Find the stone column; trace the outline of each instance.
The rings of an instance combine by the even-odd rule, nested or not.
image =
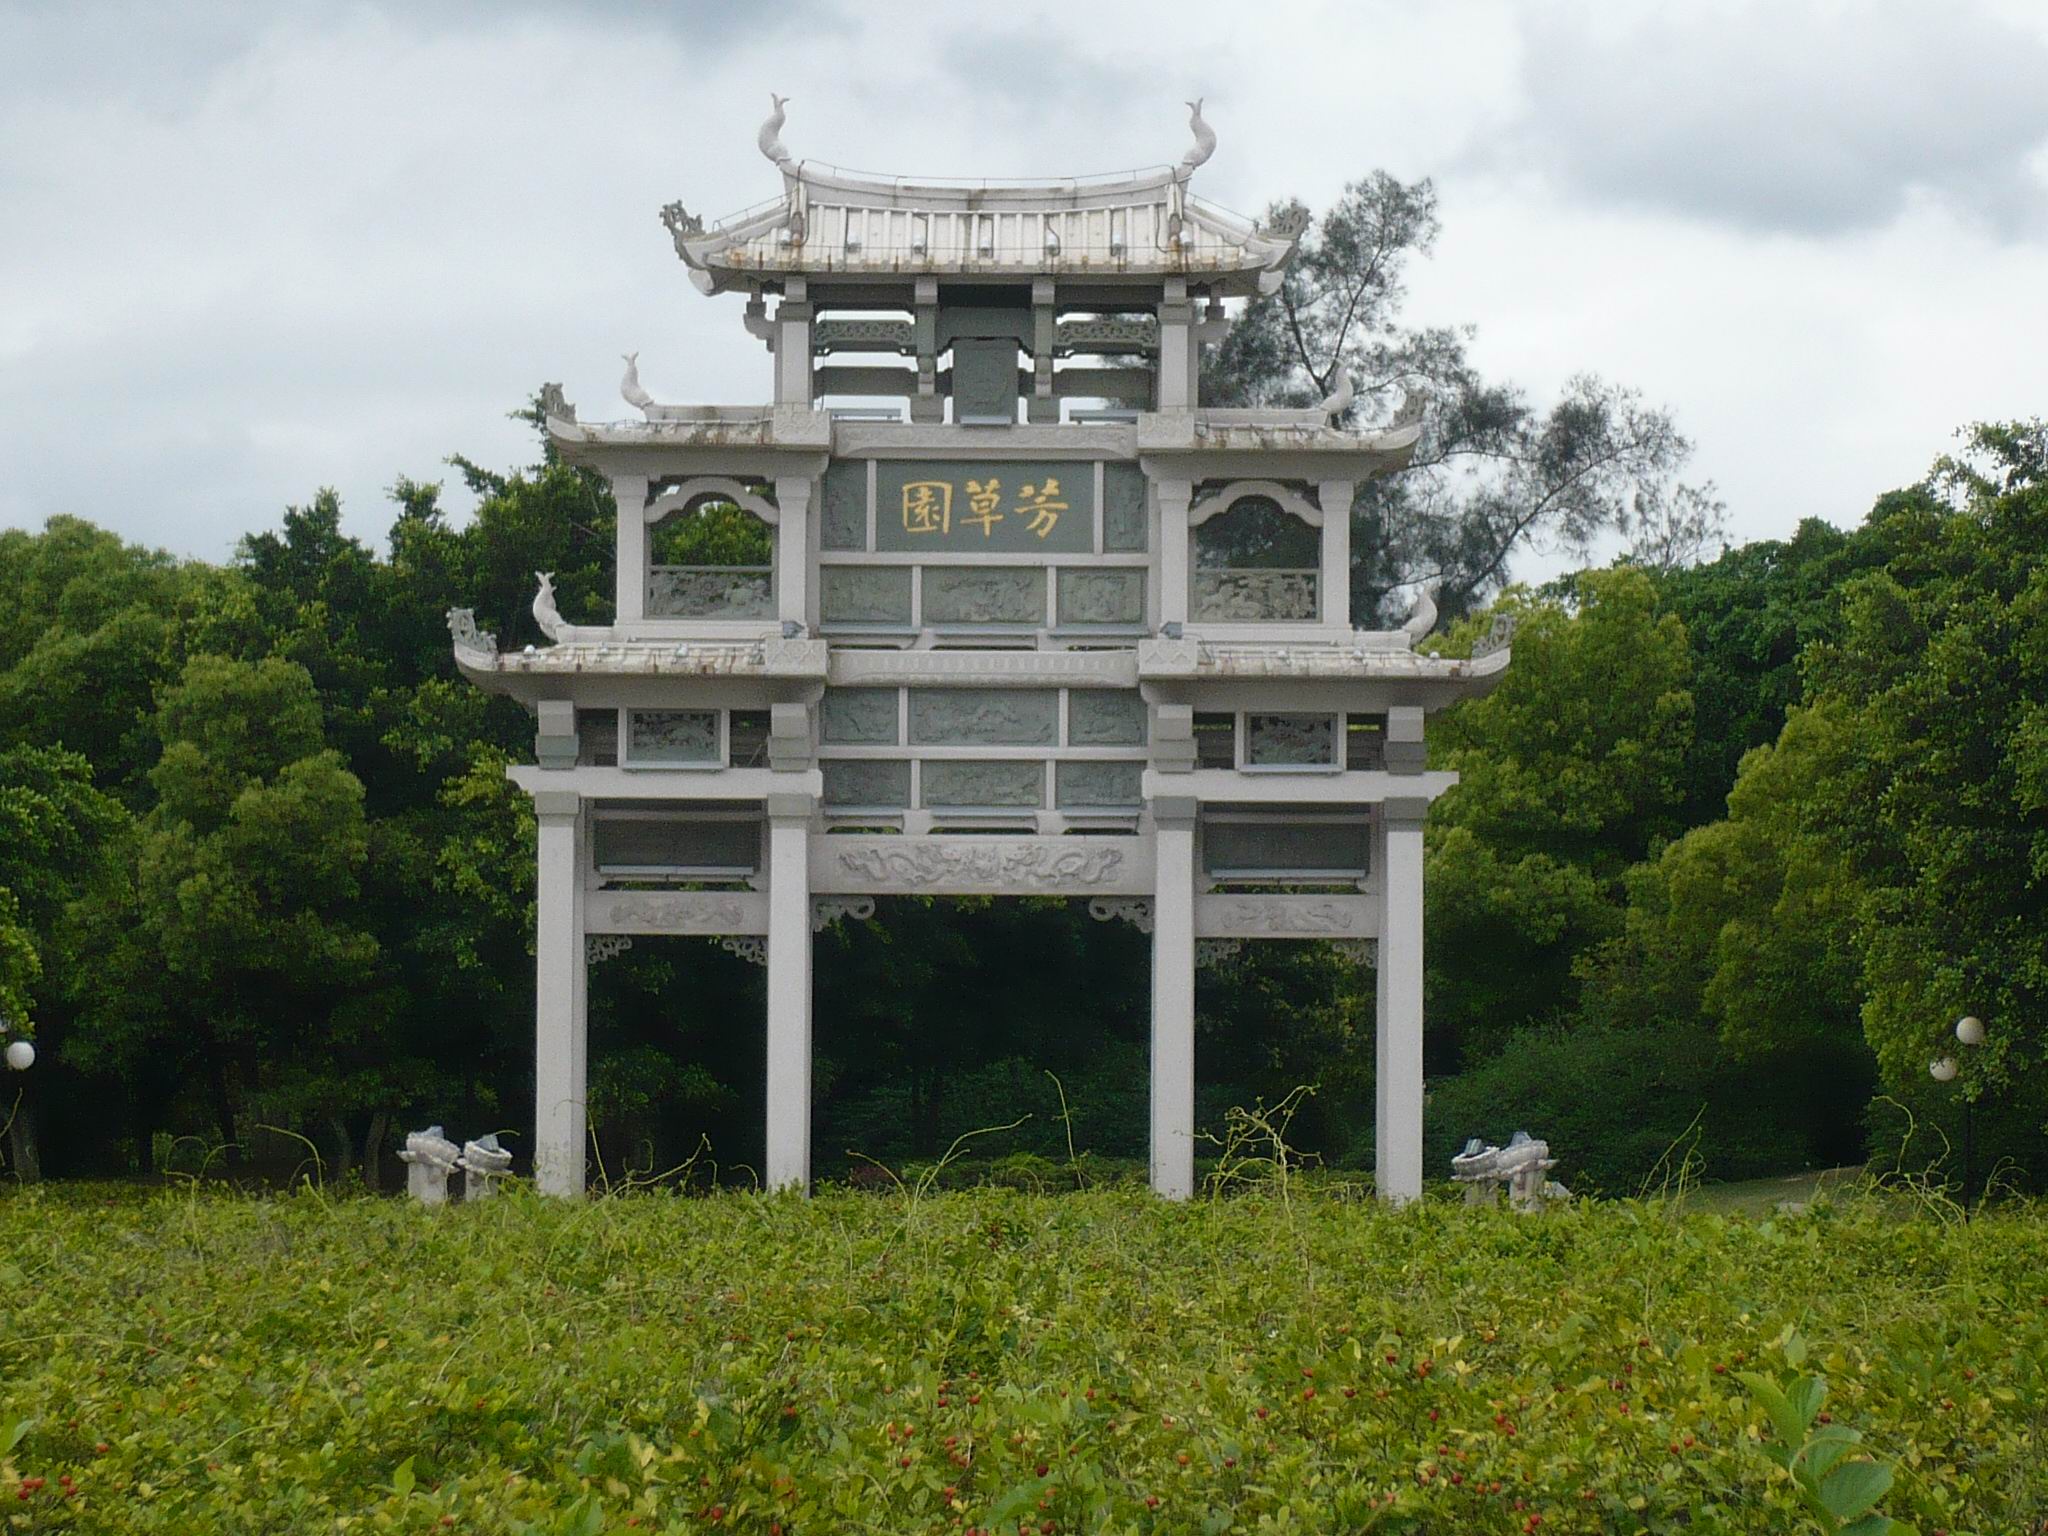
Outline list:
[[[1376,1178],[1381,1198],[1397,1204],[1420,1198],[1423,1176],[1423,1044],[1424,822],[1428,801],[1420,796],[1390,798],[1381,803],[1374,827],[1373,853],[1378,895],[1376,1074]]]
[[[533,795],[538,822],[536,1048],[536,1115],[533,1151],[536,1185],[543,1194],[576,1199],[584,1193],[587,1071],[586,965],[583,902],[584,883],[581,797],[573,791],[546,790]]]
[[[774,546],[777,618],[784,624],[795,623],[800,633],[808,630],[807,580],[809,568],[809,524],[814,482],[805,476],[781,476],[774,483],[778,517]]]
[[[1159,345],[1156,379],[1156,409],[1162,412],[1191,410],[1195,403],[1195,381],[1198,348],[1193,333],[1195,310],[1184,279],[1167,278],[1164,288],[1164,302],[1157,306]]]
[[[1195,1047],[1194,1036],[1194,930],[1196,801],[1187,795],[1154,798],[1156,881],[1154,908],[1150,1090],[1150,1172],[1153,1191],[1167,1199],[1183,1200],[1193,1195]]]
[[[814,306],[808,301],[807,279],[791,276],[786,280],[783,298],[774,315],[775,337],[776,404],[808,404],[812,403]]]
[[[1187,521],[1193,490],[1193,482],[1161,480],[1155,483],[1159,520],[1159,548],[1160,552],[1158,610],[1161,624],[1186,623],[1189,611],[1191,532]]]
[[[767,796],[769,927],[767,949],[766,1183],[771,1190],[792,1188],[810,1193],[810,1124],[812,1065],[811,898],[808,877],[808,849],[812,803],[808,793],[774,793]]]
[[[1320,622],[1331,628],[1347,631],[1351,626],[1350,601],[1351,534],[1350,512],[1356,485],[1351,480],[1321,481],[1318,487],[1318,503],[1323,515],[1320,552],[1322,598]]]
[[[1059,401],[1054,394],[1054,356],[1056,337],[1055,282],[1049,277],[1034,278],[1032,292],[1032,331],[1033,387],[1026,406],[1026,421],[1057,423],[1060,417]]]
[[[615,589],[615,622],[623,624],[644,619],[649,575],[648,528],[643,514],[647,503],[648,480],[646,476],[615,475],[610,478],[617,510]]]
[[[936,277],[920,276],[914,279],[913,339],[916,367],[916,391],[909,403],[909,420],[920,423],[942,423],[945,415],[945,401],[937,392],[937,321],[938,287]]]

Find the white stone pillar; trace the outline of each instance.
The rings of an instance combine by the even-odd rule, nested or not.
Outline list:
[[[812,1045],[812,938],[808,854],[812,803],[809,794],[777,793],[767,796],[769,831],[768,872],[769,923],[767,958],[766,1182],[770,1190],[793,1188],[810,1193]]]
[[[1356,483],[1348,480],[1319,482],[1318,503],[1323,515],[1320,552],[1322,596],[1321,622],[1328,627],[1347,631],[1351,626],[1350,603],[1351,535],[1350,511]]]
[[[648,480],[646,476],[612,475],[611,483],[617,510],[615,589],[615,622],[623,624],[644,619],[650,568],[648,556],[648,528],[644,514],[647,500]]]
[[[536,1111],[533,1150],[536,1185],[543,1194],[576,1199],[584,1193],[587,1063],[586,957],[583,912],[582,798],[574,791],[546,790],[533,794],[538,826],[536,969]]]
[[[808,301],[806,278],[792,277],[786,281],[784,295],[774,315],[775,332],[776,404],[812,404],[813,365],[812,328],[815,307]]]
[[[1154,798],[1156,881],[1154,905],[1150,1087],[1150,1170],[1152,1189],[1166,1199],[1188,1199],[1194,1191],[1194,1098],[1195,1076],[1194,999],[1195,800],[1187,795]]]
[[[1188,299],[1185,279],[1167,278],[1164,288],[1164,301],[1157,306],[1159,352],[1156,373],[1156,409],[1161,412],[1191,410],[1194,406],[1198,351],[1193,329],[1196,320],[1194,303]]]
[[[809,522],[814,482],[806,476],[780,476],[774,481],[778,518],[774,547],[777,618],[785,624],[794,622],[802,632],[808,629],[807,580],[810,562]]]
[[[1188,514],[1192,499],[1193,485],[1190,481],[1156,481],[1156,497],[1159,519],[1158,547],[1160,552],[1158,610],[1161,624],[1184,623],[1188,620],[1190,585],[1190,532]]]
[[[1428,801],[1421,796],[1383,800],[1375,823],[1373,849],[1378,895],[1376,1071],[1376,1182],[1382,1199],[1402,1204],[1421,1197],[1423,1174],[1423,1046],[1424,822]]]

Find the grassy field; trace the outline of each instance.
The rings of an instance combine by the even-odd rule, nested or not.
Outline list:
[[[392,1200],[55,1188],[0,1193],[0,1529],[43,1532],[762,1532],[1759,1532],[1833,1529],[1768,1453],[1787,1435],[1862,1436],[1834,1449],[1838,1508],[1892,1476],[1873,1508],[1926,1531],[2031,1532],[2048,1513],[2048,1213],[2023,1207],[1960,1220],[1952,1208],[1863,1195],[1763,1219],[1678,1204],[1589,1204],[1535,1218],[1437,1204],[1391,1213],[1325,1192],[1164,1205],[1127,1191],[1049,1197],[1010,1191],[783,1200],[630,1196],[566,1208],[523,1196],[431,1212]],[[1793,1388],[1767,1415],[1744,1373]]]

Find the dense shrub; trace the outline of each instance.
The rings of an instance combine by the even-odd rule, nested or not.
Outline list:
[[[857,1195],[818,1199],[626,1197],[577,1206],[509,1197],[432,1212],[399,1200],[247,1199],[71,1189],[0,1193],[0,1490],[9,1529],[73,1536],[337,1531],[534,1536],[986,1530],[1190,1535],[1235,1530],[1439,1533],[1786,1532],[1803,1529],[1783,1473],[1764,1456],[1744,1371],[1825,1373],[1831,1417],[1899,1475],[1882,1509],[1923,1529],[2021,1532],[2048,1513],[2035,1412],[2048,1397],[2048,1220],[2035,1208],[1991,1212],[1966,1226],[1874,1201],[1757,1223],[1651,1205],[1577,1204],[1536,1219],[1433,1203],[1397,1212],[1309,1191],[1170,1206],[1140,1193]]]
[[[1575,1187],[1627,1194],[1676,1176],[1680,1164],[1690,1158],[1694,1175],[1729,1180],[1857,1160],[1858,1147],[1837,1132],[1853,1122],[1868,1085],[1851,1074],[1823,1077],[1806,1064],[1736,1063],[1706,1026],[1643,1031],[1584,1026],[1573,1030],[1529,1030],[1516,1035],[1500,1055],[1466,1072],[1431,1083],[1425,1111],[1425,1167],[1433,1176],[1447,1175],[1450,1158],[1471,1135],[1502,1143],[1518,1128],[1548,1140],[1560,1163],[1555,1175]]]

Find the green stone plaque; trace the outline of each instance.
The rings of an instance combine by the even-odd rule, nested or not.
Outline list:
[[[885,461],[877,462],[876,545],[879,550],[963,554],[1088,553],[1094,549],[1094,465],[1083,462],[1039,462]]]

